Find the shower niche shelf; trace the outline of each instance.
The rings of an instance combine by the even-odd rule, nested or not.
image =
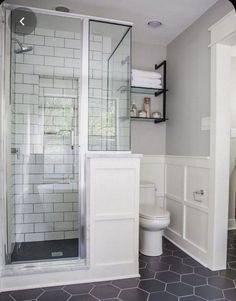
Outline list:
[[[159,89],[142,87],[131,86],[131,93],[134,94],[154,95],[155,97],[162,96],[162,108],[163,106],[162,118],[155,118],[149,117],[151,118],[143,117],[131,117],[131,120],[138,121],[151,121],[155,123],[156,124],[160,123],[165,122],[169,119],[167,118],[166,117],[166,100],[168,89],[167,90],[166,79],[167,64],[166,60],[164,61],[158,65],[156,63],[155,68],[155,70],[162,70],[163,85],[163,89]]]

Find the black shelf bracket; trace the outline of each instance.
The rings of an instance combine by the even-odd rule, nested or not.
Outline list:
[[[156,63],[155,68],[155,70],[160,70],[158,69],[163,68],[163,120],[165,121],[167,120],[166,115],[166,107],[167,91],[168,91],[167,88],[167,62],[165,59],[163,62],[158,65]]]

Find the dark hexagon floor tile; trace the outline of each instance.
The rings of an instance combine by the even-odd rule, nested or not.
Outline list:
[[[182,297],[180,296],[185,296],[192,295],[193,293],[193,287],[190,286],[186,284],[179,282],[177,283],[175,283],[167,284],[167,286],[166,290],[171,293],[177,296]]]
[[[113,298],[111,299],[105,299],[103,300],[110,301],[119,301],[121,300],[117,298]],[[96,298],[96,300],[97,300],[97,299]]]
[[[228,249],[227,252],[228,255],[235,256],[236,254],[235,255],[236,251],[235,248],[231,247],[233,248]]]
[[[180,298],[180,301],[205,301],[205,299],[203,299],[197,296],[188,296]]]
[[[174,251],[179,250],[179,248],[173,244],[169,242],[165,244],[164,247],[167,251],[168,250]]]
[[[140,269],[139,271],[140,275],[140,279],[153,279],[155,275],[155,272],[147,269]]]
[[[149,263],[147,266],[147,268],[153,271],[165,271],[169,270],[169,264],[167,264],[163,262],[151,262],[153,263]]]
[[[219,274],[218,273],[217,271],[211,271],[210,269],[203,267],[196,267],[195,269],[195,273],[202,276],[207,277],[215,276]]]
[[[142,290],[137,288],[132,288],[134,289],[128,289],[122,290],[118,298],[122,300],[123,301],[147,301],[149,294],[146,292]]]
[[[165,301],[177,301],[178,299],[179,298],[173,295],[168,293],[169,292],[158,292],[156,293],[151,293],[149,298],[148,301],[158,301],[156,300]]]
[[[235,301],[236,299],[236,288],[232,288],[234,289],[229,289],[224,291],[225,298],[227,298],[229,300]]]
[[[180,264],[182,261],[180,258],[172,256],[165,256],[167,257],[162,257],[160,260],[160,261],[165,263],[168,264]]]
[[[189,274],[193,273],[193,268],[189,266],[182,264],[177,264],[175,265],[171,265],[170,270],[180,274]]]
[[[173,251],[171,250],[163,249],[163,252],[161,256],[168,256],[173,255]]]
[[[83,294],[87,294],[91,291],[94,286],[95,285],[89,284],[77,284],[73,285],[69,285],[64,287],[64,290],[70,294],[74,295]]]
[[[206,278],[196,274],[189,274],[187,275],[183,275],[181,279],[181,281],[187,284],[194,286],[198,286],[202,285],[207,284]]]
[[[83,294],[85,295],[74,295],[67,301],[98,301],[98,299],[88,294]],[[119,299],[115,299],[113,300],[117,300]],[[56,298],[55,301],[57,301]],[[53,301],[55,300],[50,300]]]
[[[118,288],[112,285],[108,284],[109,285],[102,285],[94,287],[90,293],[92,295],[100,299],[116,298],[118,295],[120,291]]]
[[[112,282],[112,284],[120,288],[121,289],[130,288],[134,288],[138,286],[139,280],[138,278],[133,278],[129,279],[126,279],[116,280]]]
[[[183,264],[185,264],[193,267],[202,266],[201,264],[192,258],[191,257],[189,258],[184,258],[183,260]]]
[[[220,275],[224,277],[228,278],[232,280],[236,280],[236,270],[228,269],[226,270],[224,270],[220,271]]]
[[[13,301],[14,299],[7,293],[0,293],[0,301]]]
[[[176,282],[180,281],[180,275],[174,272],[170,271],[166,271],[162,272],[158,272],[156,275],[156,279],[157,279],[166,283],[169,283]]]
[[[223,277],[220,277],[216,276],[218,277],[213,277],[208,279],[208,283],[213,286],[221,289],[226,289],[233,288],[234,286],[234,282],[231,280],[227,278]]]
[[[229,262],[229,267],[233,269],[236,269],[236,262]]]
[[[235,256],[228,254],[227,257],[227,262],[230,263],[232,262],[236,262],[236,256]]]
[[[42,294],[38,299],[38,301],[49,301],[53,300],[60,301],[64,301],[69,300],[67,299],[71,296],[68,293],[62,290],[54,290],[50,291],[47,291]]]
[[[173,255],[180,258],[190,258],[190,256],[181,250],[175,250],[177,251],[173,251]]]
[[[154,292],[163,291],[164,291],[165,287],[165,284],[157,280],[153,279],[151,280],[141,280],[139,284],[139,288],[140,288],[150,293]]]
[[[199,296],[207,300],[216,300],[222,298],[223,298],[223,294],[221,290],[211,286],[207,285],[203,286],[196,287],[195,291],[195,295]]]
[[[148,264],[140,260],[139,263],[139,268],[146,268],[147,265]]]
[[[29,300],[35,299],[39,297],[43,292],[44,291],[40,288],[36,289],[32,289],[26,290],[14,291],[9,294],[14,298],[14,299],[18,301]]]

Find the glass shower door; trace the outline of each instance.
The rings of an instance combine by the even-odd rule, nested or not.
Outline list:
[[[57,16],[44,15],[40,13],[37,17],[37,28],[30,35],[23,35],[19,32],[11,34],[11,101],[9,113],[11,142],[9,144],[8,182],[10,187],[8,195],[8,263],[48,260],[79,257],[80,231],[79,174],[79,125],[79,115],[81,32],[82,25],[80,19],[65,18]]]

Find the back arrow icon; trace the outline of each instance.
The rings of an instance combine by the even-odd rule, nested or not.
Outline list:
[[[24,27],[25,25],[23,22],[25,18],[24,16],[20,21],[20,22]]]

